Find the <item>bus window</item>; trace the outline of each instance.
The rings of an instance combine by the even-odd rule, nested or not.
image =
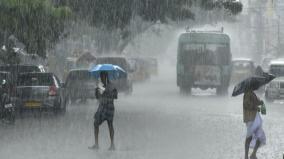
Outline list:
[[[228,46],[224,44],[184,44],[180,47],[182,48],[181,54],[182,52],[181,58],[182,56],[182,61],[185,65],[185,63],[190,63],[191,65],[202,64],[210,64],[217,65],[228,64],[230,61],[230,54]]]

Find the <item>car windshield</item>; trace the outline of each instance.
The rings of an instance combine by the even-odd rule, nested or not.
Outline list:
[[[283,66],[279,65],[274,65],[270,66],[270,73],[273,74],[278,77],[283,76],[284,76],[284,64]]]
[[[96,60],[96,64],[110,64],[117,65],[124,69],[124,70],[128,70],[128,65],[126,59],[122,58],[99,58]]]
[[[243,70],[252,69],[252,65],[251,62],[245,61],[234,61],[233,64],[233,69],[236,70]]]
[[[18,80],[18,85],[21,86],[49,86],[53,85],[53,76],[49,74],[24,74],[26,75],[21,75]]]
[[[95,78],[91,76],[90,72],[86,71],[77,71],[75,72],[71,72],[70,75],[69,75],[67,80],[77,81],[81,81],[92,80]]]
[[[217,65],[228,64],[230,60],[230,53],[228,45],[224,44],[208,44],[202,43],[204,44],[196,43],[185,43],[181,45],[181,49],[182,55],[181,57],[184,63],[189,63],[193,65],[200,64],[210,64]]]
[[[7,80],[9,75],[6,73],[0,73],[0,78],[1,82],[3,79]]]
[[[26,72],[40,72],[40,69],[36,66],[0,66],[0,71],[15,72],[23,73]]]

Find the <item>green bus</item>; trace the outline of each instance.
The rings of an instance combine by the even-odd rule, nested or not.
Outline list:
[[[199,88],[203,90],[210,88],[216,88],[216,92],[218,95],[227,94],[228,90],[231,73],[231,65],[232,57],[230,49],[230,37],[222,32],[214,32],[188,31],[188,32],[181,34],[178,41],[177,66],[177,84],[180,89],[180,93],[191,93],[191,88]]]

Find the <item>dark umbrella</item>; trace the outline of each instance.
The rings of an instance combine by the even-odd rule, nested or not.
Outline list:
[[[274,79],[276,78],[276,76],[272,74],[264,72],[262,76],[265,77],[265,78],[267,82],[268,83]]]
[[[233,91],[232,96],[236,96],[241,94],[245,92],[247,90],[256,90],[262,86],[268,83],[276,77],[268,73],[268,75],[266,76],[256,76],[250,77],[244,80],[235,86]]]
[[[266,78],[267,83],[268,83],[274,79],[275,77],[276,79],[276,76],[272,74],[262,71],[264,70],[260,67],[262,66],[257,66],[255,73],[257,76],[261,76],[265,78]]]

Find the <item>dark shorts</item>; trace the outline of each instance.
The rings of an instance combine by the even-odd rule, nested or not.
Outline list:
[[[98,126],[102,124],[105,121],[111,122],[113,121],[114,113],[114,107],[113,105],[110,105],[106,106],[99,106],[98,110],[97,111],[94,116],[94,126]]]

